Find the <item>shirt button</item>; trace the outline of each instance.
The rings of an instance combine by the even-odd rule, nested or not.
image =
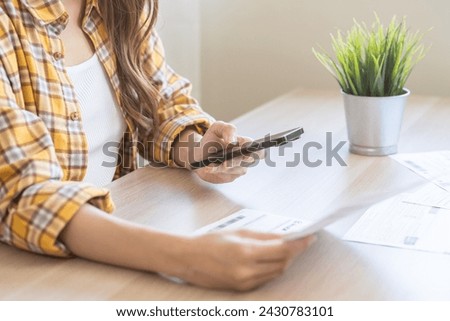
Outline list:
[[[59,60],[62,58],[63,58],[63,54],[60,52],[57,52],[53,53],[53,55],[54,59]]]
[[[73,121],[78,121],[80,118],[80,114],[77,112],[72,112],[70,115],[70,119]]]
[[[60,17],[59,20],[58,18],[56,22],[60,24],[64,25],[66,24],[68,19],[66,18],[68,17],[62,16],[64,17]]]

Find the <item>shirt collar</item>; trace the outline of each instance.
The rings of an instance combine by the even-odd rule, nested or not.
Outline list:
[[[24,5],[33,16],[40,22],[45,25],[53,23],[58,21],[61,17],[64,24],[67,20],[67,14],[65,8],[63,4],[60,0],[21,0]],[[86,14],[90,13],[93,7],[98,7],[98,0],[86,0]]]

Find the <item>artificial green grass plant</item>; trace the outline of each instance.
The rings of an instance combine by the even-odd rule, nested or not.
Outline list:
[[[386,28],[381,23],[377,15],[376,20],[371,28],[354,20],[354,25],[345,37],[340,30],[336,36],[332,35],[332,45],[336,61],[322,49],[320,53],[313,48],[313,52],[317,58],[337,80],[345,93],[360,96],[393,96],[403,94],[405,84],[413,68],[425,55],[425,48],[421,41],[424,35],[418,32],[410,33],[406,26],[406,21],[404,17],[399,23],[395,16]]]

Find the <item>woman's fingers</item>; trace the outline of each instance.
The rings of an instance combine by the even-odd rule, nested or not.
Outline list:
[[[267,237],[266,240],[260,240],[258,244],[258,242],[254,241],[254,247],[250,253],[249,258],[261,263],[268,262],[284,261],[288,262],[304,251],[315,242],[316,238],[315,236],[312,236],[297,240],[288,242],[284,241],[278,236],[278,239],[271,239],[270,233],[264,237]],[[260,244],[264,244],[264,247],[258,245]]]
[[[238,141],[237,134],[237,130],[235,126],[231,124],[220,121],[216,121],[218,122],[213,123],[207,132],[208,133],[214,135],[217,139],[222,140],[226,144],[224,145],[234,143]]]
[[[242,167],[240,166],[242,158],[238,157],[227,161],[219,165],[214,164],[209,166],[204,169],[207,173],[217,175],[233,175],[240,176],[245,175],[248,169],[246,167]]]
[[[186,262],[182,265],[188,267],[180,277],[188,282],[210,288],[222,288],[238,290],[249,290],[261,285],[282,274],[292,262],[293,258],[311,244],[313,238],[285,242],[280,235],[247,231],[226,231],[228,232],[212,233],[194,237],[190,253],[186,257]]]
[[[317,236],[313,234],[301,239],[295,240],[294,240],[287,242],[292,256],[294,256],[304,251],[313,244],[317,241]]]
[[[254,152],[248,155],[243,154],[228,160],[219,165],[213,165],[195,170],[197,174],[202,180],[212,183],[218,184],[231,182],[247,173],[248,168],[264,157],[264,151]],[[240,146],[234,148],[240,148],[251,143],[253,140],[247,137],[237,136],[237,131],[234,125],[219,121],[211,125],[203,137],[200,144],[200,151],[196,153],[195,160],[207,159],[208,155],[213,154],[221,149],[229,149],[231,144],[235,144]]]
[[[284,242],[280,239],[252,239],[247,236],[242,236],[243,234],[239,233],[240,238],[248,239],[245,245],[239,248],[240,253],[236,254],[245,262],[254,263],[256,264],[261,263],[265,263],[282,262],[287,260],[290,255],[289,246]]]

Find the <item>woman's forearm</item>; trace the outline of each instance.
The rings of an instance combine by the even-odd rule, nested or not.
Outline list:
[[[64,244],[77,256],[99,262],[148,271],[155,271],[177,276],[181,274],[183,265],[181,261],[188,240],[185,238],[155,231],[147,227],[128,222],[105,213],[91,205],[87,204],[81,207],[79,211],[64,230],[60,237]]]
[[[295,256],[306,249],[313,239],[309,238],[288,242],[284,241],[281,236],[247,231],[235,231],[212,233],[190,237],[175,236],[122,220],[107,214],[90,205],[84,205],[65,228],[60,237],[66,246],[77,256],[99,262],[146,271],[157,272],[180,278],[190,283],[210,288],[242,290],[249,290],[267,282],[283,273]]]

